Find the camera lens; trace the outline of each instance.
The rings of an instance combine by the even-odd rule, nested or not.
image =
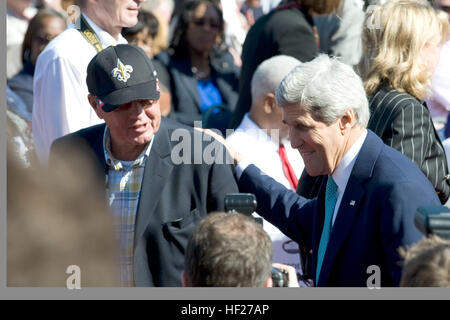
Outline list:
[[[272,269],[271,276],[273,284],[273,287],[288,287],[288,274],[285,270],[281,270],[277,268],[273,267]]]

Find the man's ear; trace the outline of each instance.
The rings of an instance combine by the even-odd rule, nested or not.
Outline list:
[[[268,93],[264,98],[264,112],[267,114],[271,114],[275,111],[272,110],[277,107],[275,99],[275,95],[272,93]]]
[[[350,109],[346,111],[346,112],[339,120],[339,126],[342,133],[344,133],[349,129],[350,129],[355,125],[356,121],[356,117],[354,112],[353,109]]]
[[[88,94],[88,100],[91,106],[94,110],[99,118],[102,119],[103,119],[103,111],[99,105],[98,100],[96,97],[90,94]]]

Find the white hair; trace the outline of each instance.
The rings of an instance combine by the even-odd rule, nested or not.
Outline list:
[[[356,117],[357,123],[363,127],[366,127],[370,117],[368,102],[361,78],[357,75],[351,67],[339,61],[335,58],[331,58],[323,53],[316,58],[293,69],[283,80],[276,90],[276,102],[281,107],[290,104],[299,103],[306,112],[310,113],[314,120],[329,124],[333,123],[344,115],[351,108],[354,112]]]
[[[274,93],[280,83],[283,79],[292,69],[301,64],[301,62],[295,58],[284,55],[278,55],[264,61],[257,68],[252,78],[251,87],[252,100],[257,101],[265,97],[269,93]]]

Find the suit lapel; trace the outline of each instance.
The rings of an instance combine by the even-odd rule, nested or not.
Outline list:
[[[108,166],[107,168],[105,157],[103,145],[104,132],[105,130],[106,124],[96,126],[94,131],[89,134],[89,137],[85,137],[91,145],[94,152],[97,158],[99,164],[104,171],[105,175],[109,174],[108,173]]]
[[[342,198],[335,222],[331,232],[329,242],[322,266],[318,286],[326,286],[329,278],[334,261],[339,251],[350,233],[354,223],[361,212],[360,205],[365,195],[365,183],[372,175],[373,169],[382,147],[384,143],[374,134],[369,129],[366,139],[359,153],[354,166]],[[322,215],[322,223],[318,225],[323,227],[323,213],[324,209],[322,208],[321,217]],[[321,233],[321,227],[319,233]],[[317,253],[314,255],[317,257]]]
[[[170,157],[171,151],[168,128],[167,130],[166,126],[163,118],[159,132],[154,136],[155,140],[145,166],[139,203],[136,220],[135,245],[136,245],[138,239],[142,236],[152,217],[161,197],[161,193],[170,175],[173,168],[173,164]]]

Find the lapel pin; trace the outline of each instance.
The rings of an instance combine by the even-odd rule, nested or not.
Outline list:
[[[355,200],[351,200],[350,202],[350,206],[354,206],[355,204]]]

